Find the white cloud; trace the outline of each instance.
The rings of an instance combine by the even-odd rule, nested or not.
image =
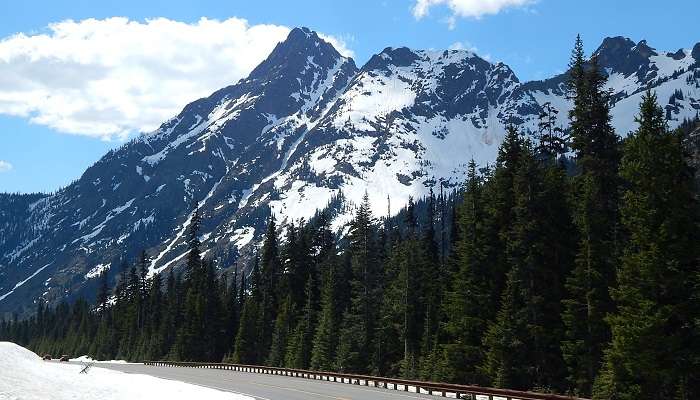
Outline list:
[[[412,10],[415,18],[420,19],[428,15],[431,8],[440,5],[447,5],[453,14],[447,20],[450,29],[454,28],[456,21],[456,17],[473,18],[479,19],[485,15],[497,14],[506,9],[510,8],[528,6],[537,0],[415,0],[415,4]]]
[[[46,33],[31,35],[21,33],[0,40],[0,114],[20,116],[65,133],[86,135],[104,139],[125,138],[132,132],[153,130],[162,122],[179,112],[184,105],[243,78],[270,53],[276,44],[286,38],[290,28],[278,25],[251,25],[244,19],[215,20],[203,18],[193,24],[160,18],[143,21],[133,21],[126,18],[115,17],[101,20],[63,21],[49,25]],[[324,35],[342,54],[352,54],[342,39]]]
[[[474,46],[467,42],[464,42],[458,41],[453,43],[447,48],[450,50],[467,50],[476,53],[478,49],[478,48]]]
[[[479,49],[475,46],[468,42],[457,41],[451,44],[448,48],[450,50],[465,50],[469,51],[478,55],[482,58],[488,61],[492,60],[491,54],[479,55]]]
[[[13,165],[10,163],[6,161],[2,160],[0,160],[0,173],[9,171],[13,169]]]
[[[337,37],[329,35],[324,34],[319,32],[318,35],[320,38],[329,43],[342,55],[346,57],[354,57],[354,51],[349,48],[346,40],[342,37]],[[354,41],[354,37],[349,37],[348,41]]]

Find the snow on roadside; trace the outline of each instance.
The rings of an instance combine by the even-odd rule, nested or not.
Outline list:
[[[46,399],[59,400],[130,400],[166,398],[170,400],[189,400],[195,398],[201,398],[211,400],[255,400],[251,397],[221,391],[181,382],[157,378],[146,375],[130,374],[99,368],[91,368],[87,374],[80,374],[81,365],[41,361],[40,357],[25,348],[9,342],[0,342],[0,400],[42,400]]]
[[[136,364],[134,363],[130,363],[124,360],[113,360],[103,361],[95,360],[90,357],[86,355],[85,355],[75,358],[71,358],[70,362],[71,361],[75,361],[87,363],[99,363],[120,364]]]

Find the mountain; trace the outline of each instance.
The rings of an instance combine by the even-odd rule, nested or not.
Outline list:
[[[654,90],[666,111],[666,117],[671,127],[677,127],[683,120],[694,118],[700,109],[700,42],[691,49],[680,49],[674,52],[661,52],[650,47],[644,39],[636,44],[628,38],[614,37],[605,39],[600,46],[593,54],[598,60],[598,64],[608,76],[607,88],[612,92],[613,107],[612,112],[613,124],[618,134],[625,135],[636,129],[635,117],[643,94],[648,90]],[[522,86],[541,104],[549,102],[559,110],[560,124],[566,125],[567,112],[571,109],[571,103],[566,100],[565,89],[566,74],[562,74],[546,80],[529,82]]]
[[[562,126],[570,106],[564,91],[565,74],[543,81],[522,83],[506,64],[490,62],[466,50],[429,51],[386,47],[360,68],[308,28],[295,28],[247,78],[192,103],[153,132],[141,136],[106,154],[75,182],[53,194],[0,195],[0,313],[31,312],[38,298],[53,302],[78,296],[93,297],[99,274],[106,271],[113,280],[124,260],[131,261],[144,248],[152,257],[151,274],[180,265],[186,253],[184,237],[196,207],[203,217],[201,238],[208,257],[217,258],[219,267],[228,268],[250,249],[271,211],[285,223],[312,218],[319,209],[329,210],[335,230],[342,232],[363,194],[369,194],[375,215],[395,214],[408,199],[461,184],[467,162],[472,158],[482,165],[494,161],[507,124],[515,124],[532,133],[543,104],[549,102],[559,109]],[[642,92],[651,87],[666,104],[668,123],[673,127],[700,111],[700,43],[691,50],[661,53],[642,42],[636,44],[625,38],[607,38],[595,54],[607,74],[614,101],[613,124],[622,135],[634,128],[634,117]]]

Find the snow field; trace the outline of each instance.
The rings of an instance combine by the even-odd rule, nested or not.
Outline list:
[[[251,397],[221,391],[181,382],[157,378],[145,375],[130,374],[94,367],[86,374],[81,374],[82,365],[48,362],[43,360],[32,352],[13,343],[0,341],[0,400],[7,400],[129,400],[152,399],[187,400],[196,399],[219,400],[255,400]]]

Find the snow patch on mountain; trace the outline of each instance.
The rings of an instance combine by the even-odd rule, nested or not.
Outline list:
[[[3,295],[0,295],[0,301],[4,300],[6,298],[12,294],[19,288],[47,268],[52,263],[49,263],[38,269],[28,277],[25,279],[15,284],[13,288],[10,291]]]
[[[111,268],[111,264],[98,264],[89,271],[84,275],[85,280],[93,279],[98,277],[103,273]]]

